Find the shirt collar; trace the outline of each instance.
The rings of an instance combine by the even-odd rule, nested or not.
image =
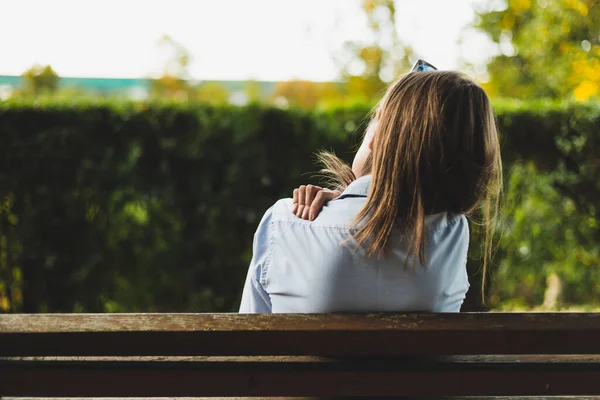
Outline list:
[[[337,199],[342,199],[346,197],[367,197],[372,179],[372,175],[365,175],[353,181],[344,191]]]

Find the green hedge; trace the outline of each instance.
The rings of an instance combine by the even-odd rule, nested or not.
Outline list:
[[[251,252],[252,235],[262,214],[277,198],[288,197],[295,186],[315,181],[314,150],[329,149],[350,160],[365,123],[366,107],[316,112],[277,109],[259,106],[217,107],[151,103],[62,103],[0,102],[0,194],[2,201],[0,224],[0,310],[29,312],[114,311],[235,311]],[[539,264],[520,269],[519,265],[556,262],[552,255],[521,259],[511,240],[528,235],[525,222],[520,228],[514,216],[524,202],[513,189],[525,183],[515,182],[511,171],[516,170],[532,182],[545,182],[544,189],[556,194],[561,201],[573,202],[570,215],[586,221],[597,221],[600,181],[597,151],[600,128],[600,107],[592,105],[536,104],[503,103],[497,107],[507,174],[509,207],[504,221],[505,233],[498,255],[499,277],[508,281],[521,279],[519,273],[537,273]],[[490,288],[492,306],[516,296],[532,304],[541,302],[546,276],[555,270],[548,269],[526,289],[498,281]],[[592,282],[583,293],[565,291],[567,301],[582,302],[597,293],[600,277],[591,276]],[[590,228],[576,244],[598,243],[598,228]],[[477,290],[471,290],[468,308],[477,308]],[[552,246],[573,245],[553,236]],[[470,262],[476,288],[477,259]],[[559,273],[568,288],[570,275]],[[586,256],[591,257],[600,249],[597,244]],[[580,268],[576,258],[568,268]],[[550,214],[563,215],[551,207]]]

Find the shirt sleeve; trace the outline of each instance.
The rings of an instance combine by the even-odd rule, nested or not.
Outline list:
[[[440,312],[460,312],[461,307],[465,299],[470,286],[467,271],[467,258],[469,243],[469,232],[468,223],[465,216],[461,216],[461,226],[462,226],[460,238],[453,246],[455,248],[459,251],[460,257],[458,265],[454,266],[456,270],[455,276],[450,281],[444,293]]]
[[[459,272],[454,280],[448,288],[445,293],[444,299],[441,308],[441,312],[460,312],[461,307],[465,299],[470,286],[466,269],[466,266],[461,266]]]
[[[261,221],[254,236],[253,247],[253,256],[249,268],[243,291],[239,313],[271,313],[272,308],[269,295],[263,285],[263,278],[266,273],[271,254],[270,223],[271,225],[273,207],[266,212]]]

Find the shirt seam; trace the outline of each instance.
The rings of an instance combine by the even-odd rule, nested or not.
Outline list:
[[[274,223],[301,226],[305,228],[319,228],[334,229],[340,231],[357,232],[359,228],[344,227],[332,225],[319,224],[315,221],[307,221],[299,219],[297,221],[285,219],[281,219],[277,220],[271,221],[271,224],[276,224]],[[446,219],[445,223],[435,227],[427,226],[424,229],[430,233],[436,233],[441,231],[446,228],[454,226],[462,220],[463,214],[450,214]],[[271,246],[274,242],[274,237],[269,241]]]
[[[298,221],[288,220],[276,220],[271,223],[273,223],[293,225],[300,226],[307,228],[315,228],[315,227],[332,229],[348,231],[351,230],[357,230],[354,228],[344,227],[332,225],[327,225],[315,223],[314,221],[308,222],[304,220],[299,219]]]
[[[267,254],[263,265],[260,272],[260,283],[266,291],[266,287],[268,283],[267,276],[268,271],[271,262],[275,239],[275,235],[273,233],[273,226],[276,221],[269,221]]]

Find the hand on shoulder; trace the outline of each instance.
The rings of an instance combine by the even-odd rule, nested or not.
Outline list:
[[[305,220],[314,220],[321,211],[325,203],[341,195],[341,191],[332,190],[312,185],[303,185],[293,191],[293,205],[292,212],[298,217]]]

